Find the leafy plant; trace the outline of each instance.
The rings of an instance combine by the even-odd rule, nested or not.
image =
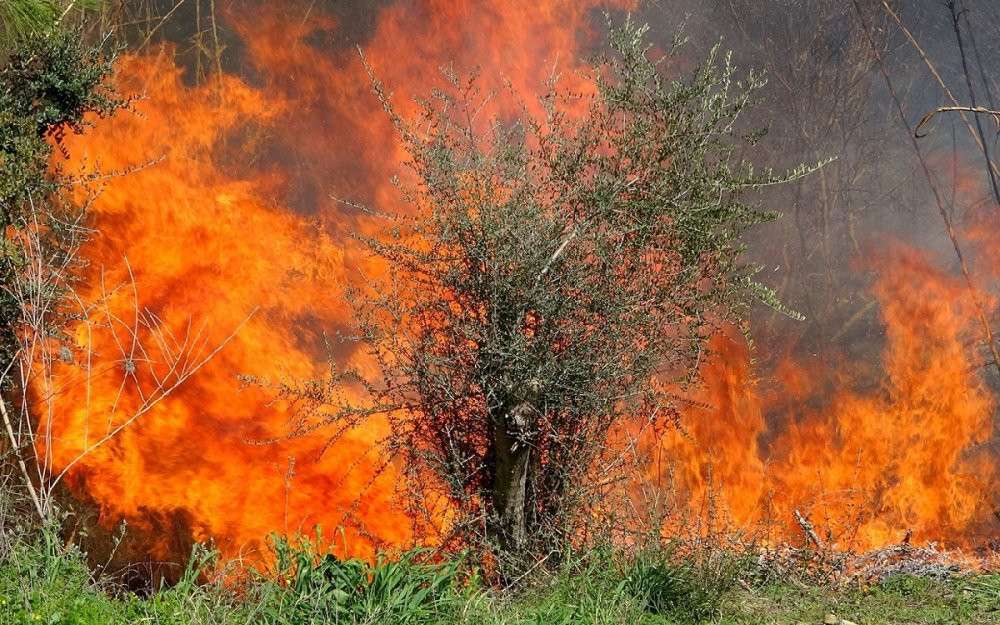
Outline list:
[[[0,254],[0,365],[6,368],[20,341],[18,334],[24,328],[20,302],[32,296],[22,291],[29,286],[22,278],[23,269],[30,258],[41,255],[40,262],[56,267],[79,243],[81,236],[79,220],[83,210],[58,193],[70,182],[50,167],[50,156],[66,134],[80,132],[86,127],[88,114],[108,115],[127,104],[106,85],[113,70],[114,57],[84,43],[79,33],[54,30],[28,36],[14,48],[6,65],[0,69],[0,227],[6,232]],[[42,294],[45,304],[59,299],[61,292]]]
[[[295,544],[283,538],[273,537],[272,546],[276,562],[264,585],[271,586],[270,592],[265,592],[261,617],[267,622],[276,624],[336,622],[351,623],[397,623],[401,625],[437,622],[462,599],[464,592],[460,574],[462,563],[461,558],[434,562],[430,551],[421,549],[404,552],[393,558],[381,553],[371,562],[359,559],[341,559],[316,549],[323,541],[302,540]]]

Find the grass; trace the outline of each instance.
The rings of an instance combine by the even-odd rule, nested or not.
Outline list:
[[[1000,575],[984,575],[975,577],[946,580],[937,580],[904,576],[891,578],[876,587],[837,592],[829,589],[797,587],[779,584],[735,595],[729,599],[717,622],[728,625],[792,625],[798,623],[821,623],[825,614],[830,613],[863,625],[975,625],[1000,623]]]
[[[837,590],[777,583],[756,587],[739,586],[735,580],[748,563],[724,554],[694,557],[667,550],[627,558],[613,551],[599,550],[568,559],[554,572],[538,576],[513,594],[490,590],[461,558],[436,562],[427,551],[412,551],[367,562],[317,556],[312,544],[274,540],[274,567],[236,586],[198,582],[200,568],[211,564],[211,553],[196,550],[186,573],[177,585],[140,597],[91,576],[83,554],[45,532],[32,541],[14,541],[0,559],[0,625],[111,625],[141,623],[172,625],[230,625],[249,623],[267,625],[369,624],[374,625],[557,625],[566,624],[677,625],[694,623],[725,625],[821,623],[825,614],[832,613],[862,625],[949,624],[959,625],[1000,624],[1000,575],[983,575],[942,580],[898,576],[868,589]]]

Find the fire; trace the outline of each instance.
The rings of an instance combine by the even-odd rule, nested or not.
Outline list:
[[[897,242],[875,258],[873,294],[877,299],[885,334],[879,366],[871,368],[846,361],[833,363],[799,362],[787,357],[775,369],[768,392],[752,382],[745,357],[731,340],[722,341],[728,353],[708,368],[703,400],[714,407],[689,416],[696,448],[682,438],[665,442],[672,454],[686,460],[680,482],[695,494],[703,494],[709,463],[726,509],[739,523],[768,518],[787,524],[785,536],[796,536],[795,510],[823,530],[826,544],[857,551],[908,541],[944,540],[953,547],[983,546],[996,532],[996,521],[990,496],[995,469],[985,445],[990,439],[995,400],[975,365],[972,351],[982,335],[970,294],[962,279],[939,269],[926,252]]]
[[[404,544],[410,537],[408,522],[399,510],[394,469],[371,451],[384,431],[377,423],[351,433],[327,450],[325,433],[260,446],[246,442],[280,438],[287,430],[287,407],[269,405],[268,391],[242,385],[236,377],[245,374],[276,380],[325,376],[326,332],[345,328],[349,315],[342,298],[346,283],[367,262],[350,233],[370,227],[365,217],[330,196],[388,208],[400,200],[390,181],[402,156],[355,49],[312,44],[338,31],[336,19],[306,10],[294,15],[263,2],[248,14],[235,2],[220,13],[241,34],[254,83],[224,73],[198,86],[188,86],[174,47],[130,56],[121,63],[120,89],[149,96],[137,105],[140,116],[121,115],[70,146],[77,163],[98,162],[104,172],[160,161],[131,175],[109,181],[93,214],[100,235],[87,250],[93,269],[86,298],[99,299],[103,289],[135,282],[139,302],[168,324],[175,336],[184,336],[186,324],[206,322],[205,343],[215,345],[246,321],[234,339],[195,377],[106,444],[86,455],[68,474],[73,492],[100,505],[101,523],[109,527],[122,518],[157,539],[149,547],[155,557],[179,556],[173,535],[187,530],[195,540],[213,539],[230,556],[274,531],[291,532],[347,526],[346,551],[364,556],[377,544]],[[364,52],[387,85],[415,94],[441,78],[438,68],[452,61],[458,71],[478,65],[497,76],[503,70],[523,93],[534,93],[558,61],[560,71],[573,72],[578,51],[599,31],[593,4],[543,1],[521,9],[437,0],[383,8]],[[120,391],[128,363],[116,358],[118,337],[109,332],[81,333],[78,339],[105,360],[93,367],[100,373],[91,385],[67,385],[58,398],[53,461],[58,471],[94,441],[90,432],[116,401],[140,401]],[[332,337],[339,364],[366,365]],[[125,318],[133,299],[115,296]]]
[[[367,514],[368,507],[390,511],[391,481],[374,479],[371,468],[343,462],[343,457],[364,458],[379,431],[356,432],[317,464],[311,463],[326,441],[314,437],[275,446],[243,443],[279,436],[283,419],[257,388],[240,390],[239,373],[317,377],[323,373],[314,357],[322,343],[317,320],[331,327],[346,314],[339,297],[343,289],[344,249],[305,220],[273,203],[284,181],[276,174],[258,173],[247,176],[226,172],[226,164],[248,157],[245,146],[226,146],[227,135],[246,124],[269,124],[282,112],[280,104],[234,79],[221,77],[225,101],[215,99],[215,85],[192,89],[182,86],[182,71],[165,54],[155,58],[131,58],[123,64],[124,88],[148,92],[157,105],[142,107],[143,118],[123,116],[73,151],[99,158],[104,169],[118,169],[167,155],[163,162],[107,185],[95,218],[102,234],[88,252],[104,269],[105,285],[129,283],[121,258],[129,259],[141,304],[155,311],[180,337],[188,320],[207,323],[208,336],[217,343],[249,317],[239,334],[201,373],[111,442],[88,455],[72,475],[74,486],[101,504],[102,516],[112,523],[121,516],[141,524],[148,510],[188,513],[195,539],[229,538],[236,547],[273,530],[294,532],[302,524],[337,525],[351,510],[356,493],[367,492],[358,513],[377,522],[384,540],[405,540],[404,524]],[[66,412],[54,421],[64,445],[56,463],[78,452],[88,420],[85,387],[70,387],[59,399]],[[104,414],[119,392],[123,363],[97,377],[91,390],[89,415]],[[98,354],[116,354],[109,332],[97,332],[89,347]],[[300,459],[292,474],[288,458]]]
[[[100,235],[86,250],[92,265],[88,298],[99,298],[103,285],[135,284],[139,301],[182,337],[189,322],[205,324],[204,341],[216,345],[244,322],[239,334],[189,382],[71,468],[68,481],[76,495],[97,503],[104,526],[125,518],[155,537],[149,551],[160,558],[177,554],[168,536],[182,529],[197,541],[212,538],[230,556],[270,533],[346,526],[346,552],[365,556],[378,544],[402,545],[412,536],[398,504],[394,466],[371,453],[385,429],[378,422],[351,432],[327,450],[324,432],[269,444],[253,444],[285,433],[288,406],[270,405],[268,392],[239,383],[241,373],[275,379],[324,376],[326,348],[323,332],[347,327],[343,290],[359,269],[374,271],[349,233],[372,228],[368,217],[333,198],[344,198],[387,209],[400,201],[390,181],[403,157],[354,48],[329,44],[344,26],[334,17],[303,6],[261,2],[251,10],[234,1],[221,8],[219,17],[238,33],[242,48],[233,54],[251,80],[223,72],[196,86],[189,85],[175,48],[167,46],[122,60],[120,86],[124,92],[145,92],[139,116],[119,115],[69,147],[77,163],[98,161],[105,172],[164,159],[131,175],[109,180],[93,214]],[[801,510],[843,547],[868,548],[899,541],[911,529],[915,538],[972,546],[995,534],[996,469],[983,444],[990,438],[994,396],[973,364],[978,329],[965,285],[923,251],[898,242],[864,269],[878,273],[870,294],[877,299],[885,334],[877,368],[850,361],[819,363],[786,357],[767,379],[755,381],[746,350],[733,341],[716,341],[721,355],[707,370],[702,400],[712,408],[690,408],[683,419],[691,437],[672,431],[660,443],[684,493],[696,497],[718,486],[727,511],[740,524],[771,517],[794,528],[793,510]],[[363,46],[367,59],[389,89],[401,94],[422,94],[439,81],[439,66],[453,64],[458,72],[479,65],[487,76],[505,75],[522,95],[534,93],[555,68],[571,80],[579,58],[600,31],[597,0],[488,3],[457,0],[419,0],[382,6]],[[87,444],[93,423],[116,402],[139,402],[120,386],[129,363],[116,358],[116,335],[81,332],[78,338],[103,359],[91,387],[66,385],[52,421],[55,467],[65,467]],[[366,367],[352,348],[333,341],[336,362]],[[132,300],[117,294],[111,301],[127,310]]]

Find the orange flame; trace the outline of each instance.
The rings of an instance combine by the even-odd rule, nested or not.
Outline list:
[[[704,496],[706,472],[711,465],[714,485],[722,485],[722,502],[736,521],[743,523],[769,517],[789,525],[785,536],[795,536],[795,509],[825,532],[826,545],[858,551],[901,542],[910,532],[915,542],[944,540],[952,547],[980,547],[997,532],[990,495],[993,461],[984,445],[991,437],[994,397],[983,381],[970,349],[982,336],[968,288],[961,279],[938,269],[925,252],[896,242],[874,262],[878,277],[872,291],[879,303],[886,338],[880,366],[874,370],[856,363],[781,362],[769,382],[775,387],[766,393],[752,383],[745,352],[727,339],[721,347],[729,352],[708,368],[704,400],[714,407],[688,415],[697,448],[683,438],[664,441],[673,456],[685,459],[681,483],[694,494]]]
[[[314,462],[326,443],[323,433],[267,445],[246,443],[282,435],[288,415],[257,388],[241,389],[236,375],[323,377],[324,330],[343,328],[349,316],[340,296],[352,273],[366,262],[348,233],[370,227],[363,216],[330,196],[387,207],[399,201],[389,179],[403,157],[354,50],[332,48],[326,41],[342,28],[333,17],[262,3],[249,12],[232,3],[223,15],[241,36],[253,82],[224,73],[199,86],[187,86],[173,48],[127,58],[121,64],[121,88],[150,95],[138,106],[144,118],[120,115],[70,147],[77,160],[99,161],[105,171],[165,157],[164,161],[108,184],[93,213],[100,236],[86,251],[93,264],[90,299],[102,294],[97,269],[103,267],[105,286],[131,282],[121,258],[128,257],[140,301],[181,336],[189,319],[207,321],[207,339],[218,342],[256,310],[248,324],[198,375],[113,439],[83,458],[68,475],[73,490],[100,505],[102,524],[111,525],[122,517],[153,530],[180,514],[196,541],[213,537],[228,555],[272,532],[348,525],[348,552],[364,555],[379,541],[402,545],[411,535],[395,501],[395,472],[370,452],[385,429],[378,422],[351,433]],[[753,381],[746,351],[733,342],[717,341],[722,356],[707,369],[703,400],[714,408],[689,410],[685,419],[693,438],[670,432],[660,441],[683,489],[696,496],[720,485],[727,509],[738,524],[770,516],[789,524],[798,508],[846,548],[878,547],[914,531],[916,538],[976,546],[997,530],[990,498],[997,471],[982,444],[990,437],[994,397],[970,362],[978,330],[965,285],[922,252],[899,242],[869,267],[880,274],[871,292],[879,301],[886,338],[879,371],[853,363],[781,362],[767,388]],[[382,81],[400,93],[423,93],[439,80],[438,66],[482,67],[486,75],[507,76],[521,93],[533,94],[555,66],[569,76],[594,36],[594,9],[601,3],[557,0],[522,3],[422,0],[381,8],[364,52]],[[86,335],[79,336],[105,363],[91,386],[64,389],[54,421],[57,469],[86,448],[93,415],[106,414],[113,403],[139,400],[119,390],[128,363],[114,358],[116,337],[107,331]],[[338,347],[337,361],[366,366],[350,349]],[[169,556],[167,539],[149,546],[153,555]]]
[[[288,416],[258,388],[241,389],[237,375],[277,378],[323,377],[324,332],[343,328],[349,316],[341,297],[348,275],[366,261],[349,233],[367,228],[364,217],[329,196],[365,201],[384,208],[399,200],[389,180],[402,155],[355,51],[314,44],[340,28],[333,18],[305,10],[294,16],[263,2],[248,15],[232,4],[224,14],[239,32],[259,79],[256,86],[225,73],[199,86],[187,86],[174,48],[128,57],[121,62],[120,89],[149,95],[138,107],[141,117],[120,115],[70,147],[77,162],[96,161],[105,172],[164,158],[159,163],[108,183],[93,213],[100,236],[86,251],[94,266],[85,299],[100,299],[103,289],[135,281],[139,301],[181,337],[189,320],[208,322],[204,341],[217,343],[257,311],[229,345],[191,380],[105,444],[84,456],[68,475],[73,491],[100,504],[101,522],[109,527],[123,517],[163,539],[150,547],[153,556],[171,556],[169,519],[180,515],[195,540],[213,539],[229,555],[274,531],[289,532],[348,524],[347,551],[366,555],[377,541],[400,545],[409,538],[409,526],[394,502],[395,472],[371,451],[384,429],[376,423],[352,433],[321,455],[326,439],[323,433],[264,446],[246,443],[282,436]],[[534,93],[557,61],[561,70],[574,70],[577,53],[592,36],[593,4],[564,1],[535,3],[519,8],[437,0],[383,8],[365,53],[386,84],[418,94],[441,77],[437,68],[453,61],[457,70],[478,65],[497,76],[502,69],[524,93]],[[53,464],[62,468],[93,443],[96,418],[127,402],[141,403],[130,388],[120,389],[129,364],[114,354],[128,328],[79,333],[78,341],[97,354],[93,384],[69,386],[58,396]],[[338,347],[337,360],[363,367],[349,348]],[[115,295],[110,306],[128,310],[130,297]]]

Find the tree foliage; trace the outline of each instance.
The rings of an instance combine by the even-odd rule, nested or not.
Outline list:
[[[64,261],[81,240],[83,210],[65,191],[76,182],[65,176],[51,160],[54,151],[63,150],[62,141],[66,134],[82,132],[87,124],[87,115],[108,115],[127,103],[106,86],[113,67],[113,59],[99,48],[85,44],[80,34],[56,30],[27,36],[13,47],[7,64],[0,69],[0,224],[4,234],[0,255],[0,361],[5,372],[20,342],[19,333],[25,326],[25,302],[33,302],[34,313],[58,301],[62,294],[51,286],[55,282],[23,279],[26,263],[40,264],[54,271],[65,270]],[[26,292],[32,290],[46,289],[52,292]],[[55,332],[57,328],[46,328],[45,332]]]
[[[352,293],[359,340],[377,366],[377,377],[335,371],[329,380],[283,384],[279,395],[298,403],[299,431],[335,423],[341,430],[381,414],[391,426],[385,450],[404,467],[411,493],[461,540],[486,544],[519,560],[558,548],[574,537],[580,515],[627,466],[608,437],[627,424],[655,424],[675,421],[685,391],[696,382],[708,339],[724,325],[743,318],[754,293],[777,306],[774,295],[754,281],[755,267],[743,260],[742,232],[775,216],[745,199],[747,192],[786,178],[758,172],[735,155],[760,135],[741,135],[736,125],[762,81],[756,74],[739,83],[729,57],[715,51],[688,76],[675,78],[674,51],[659,57],[645,40],[646,28],[629,23],[611,33],[612,56],[597,61],[584,77],[583,93],[570,93],[554,81],[535,106],[522,100],[516,115],[488,115],[492,100],[475,75],[467,80],[450,75],[448,89],[422,101],[416,118],[403,118],[375,80],[375,86],[408,152],[412,184],[399,183],[409,211],[387,217],[390,225],[374,237],[362,237],[386,271],[383,277],[370,277]],[[352,401],[348,386],[357,383],[365,390],[365,401]]]

